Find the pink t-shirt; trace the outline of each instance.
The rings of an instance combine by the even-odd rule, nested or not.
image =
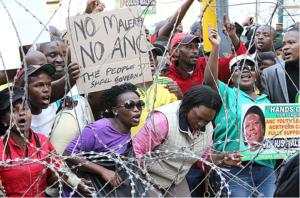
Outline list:
[[[153,117],[155,125],[156,131],[154,128],[151,119],[147,119],[145,123],[141,129],[136,135],[133,139],[133,145],[134,149],[137,159],[141,158],[140,154],[141,155],[145,154],[152,150],[157,146],[163,143],[168,134],[169,127],[167,117],[166,119],[165,115],[160,112],[154,112]],[[208,155],[213,153],[213,147],[212,145],[212,149],[207,149],[202,157],[205,161],[207,159]],[[198,160],[197,165],[197,166],[203,169],[204,172],[205,168],[204,170],[204,164]],[[213,141],[211,140],[210,144],[213,145]],[[140,161],[138,160],[139,165]]]

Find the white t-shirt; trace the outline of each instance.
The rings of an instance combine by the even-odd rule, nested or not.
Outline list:
[[[51,132],[53,123],[56,116],[56,112],[58,108],[55,102],[49,105],[47,109],[43,109],[42,112],[38,115],[32,115],[31,128],[35,133],[43,134],[44,135],[48,138],[50,133]]]
[[[71,97],[71,92],[72,94],[72,98],[73,100],[77,100],[79,97],[77,86],[78,85],[74,85],[71,90],[67,93],[67,96]],[[59,108],[61,104],[61,100],[62,99],[56,101],[56,103],[58,108]]]
[[[72,88],[67,94],[67,95],[71,97],[71,92],[72,94],[73,99],[75,99],[79,98],[78,93],[77,85],[75,84]]]

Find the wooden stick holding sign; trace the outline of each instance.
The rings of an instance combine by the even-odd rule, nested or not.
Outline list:
[[[143,20],[141,16],[141,10],[140,6],[91,14],[70,17],[69,23],[67,26],[70,33],[69,39],[71,50],[72,61],[77,62],[82,66],[81,76],[77,81],[78,92],[81,93],[93,92],[107,89],[115,85],[122,84],[126,82],[137,83],[152,81],[152,78],[146,41],[144,35],[144,31],[142,27]]]

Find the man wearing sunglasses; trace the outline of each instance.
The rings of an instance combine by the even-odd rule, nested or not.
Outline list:
[[[151,68],[153,78],[153,82],[149,82],[141,83],[137,84],[138,90],[137,90],[140,94],[140,99],[144,101],[146,108],[143,109],[140,119],[140,124],[136,127],[132,127],[131,132],[132,136],[142,127],[148,115],[148,113],[161,106],[163,106],[182,99],[182,94],[180,89],[176,81],[172,81],[172,79],[165,77],[158,76],[157,83],[154,75],[156,71],[156,68],[162,66],[158,63],[157,56],[162,56],[163,53],[161,49],[156,47],[149,43],[148,46],[149,52],[149,57]],[[153,104],[155,100],[154,109]]]

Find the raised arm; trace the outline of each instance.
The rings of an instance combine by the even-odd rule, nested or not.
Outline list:
[[[179,9],[175,11],[175,12],[164,26],[160,29],[158,33],[158,37],[161,36],[165,36],[170,37],[170,35],[175,23],[175,28],[177,27],[180,22],[181,24],[181,22],[185,15],[187,11],[194,1],[195,0],[186,0]],[[178,19],[176,23],[177,15],[178,17]],[[179,17],[178,15],[179,14]]]
[[[95,13],[103,11],[105,9],[105,5],[102,1],[101,3],[101,0],[88,0],[87,3],[85,11],[86,15],[87,14]]]
[[[17,70],[15,69],[11,70],[6,70],[6,74],[5,75],[5,71],[0,71],[0,85],[7,83],[7,78],[8,76],[8,80],[9,80],[13,79],[16,74]],[[7,73],[7,76],[6,75]]]
[[[223,33],[227,36],[229,36],[235,49],[236,52],[239,48],[240,44],[240,40],[236,33],[236,29],[235,24],[229,21],[226,21],[226,14],[223,14],[223,24],[224,28],[223,29]]]
[[[56,101],[64,97],[65,93],[68,93],[71,88],[76,84],[76,80],[80,77],[80,66],[75,62],[72,63],[70,60],[71,60],[71,55],[70,48],[68,48],[68,53],[67,51],[68,59],[67,57],[68,63],[68,67],[69,79],[70,87],[68,84],[66,92],[65,90],[65,85],[67,81],[66,80],[66,76],[65,76],[58,80],[52,82],[51,84],[53,91],[52,92],[50,101],[51,103]]]
[[[209,39],[212,44],[212,49],[208,60],[208,64],[205,69],[204,76],[204,84],[209,86],[215,90],[218,90],[218,84],[219,86],[218,79],[218,67],[219,69],[218,62],[219,51],[221,40],[221,39],[218,33],[217,29],[213,28],[212,29],[210,23],[209,25],[209,32],[208,37]]]

